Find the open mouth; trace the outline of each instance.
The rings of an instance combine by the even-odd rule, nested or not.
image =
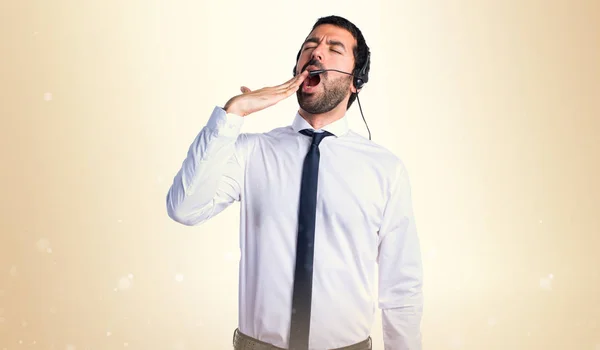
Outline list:
[[[314,75],[316,76],[310,76],[305,79],[302,86],[303,86],[303,91],[306,92],[312,92],[319,84],[321,80],[320,76],[318,75]]]

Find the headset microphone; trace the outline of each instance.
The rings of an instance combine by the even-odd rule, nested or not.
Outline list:
[[[319,69],[321,70],[317,70],[309,71],[309,76],[315,76],[324,72],[329,71],[333,71],[349,75],[355,78],[355,84],[357,88],[358,89],[362,88],[364,84],[363,80],[353,74],[346,72],[334,69]],[[368,131],[369,135],[369,140],[371,140],[371,133],[367,123],[366,123],[358,95],[357,91],[356,96],[361,114],[362,117]]]
[[[345,74],[355,77],[353,74],[346,72],[334,69],[320,69],[322,70],[317,70],[309,71],[309,75],[312,76],[314,76],[322,73],[328,71],[334,71]]]

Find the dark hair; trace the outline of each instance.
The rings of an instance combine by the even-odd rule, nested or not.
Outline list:
[[[312,28],[312,30],[321,25],[330,24],[345,29],[350,32],[357,42],[357,44],[353,49],[355,64],[353,69],[353,73],[356,77],[359,71],[367,61],[369,53],[369,47],[368,47],[360,29],[351,22],[344,18],[339,16],[332,15],[330,16],[319,18]],[[352,93],[348,102],[347,108],[348,110],[356,98],[357,93]],[[368,75],[370,68],[370,61],[365,70],[365,75]],[[296,63],[301,55],[301,50],[297,54]]]

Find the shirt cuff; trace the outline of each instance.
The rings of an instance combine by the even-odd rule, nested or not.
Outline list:
[[[218,106],[216,106],[213,111],[207,124],[207,127],[217,136],[231,137],[236,138],[240,133],[244,120],[244,118],[235,114],[230,113],[226,113],[224,109]]]

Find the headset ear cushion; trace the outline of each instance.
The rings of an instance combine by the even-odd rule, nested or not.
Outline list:
[[[355,86],[357,90],[362,88],[364,84],[363,80],[359,78],[357,78],[354,83]]]
[[[360,77],[362,81],[362,85],[364,85],[369,80],[368,77],[368,70],[370,63],[370,52],[367,53],[367,58],[364,64],[361,68],[357,76],[359,76]]]
[[[368,80],[368,77],[365,71],[366,70],[365,67],[363,67],[358,74],[359,79],[361,87],[365,84],[366,80]]]

